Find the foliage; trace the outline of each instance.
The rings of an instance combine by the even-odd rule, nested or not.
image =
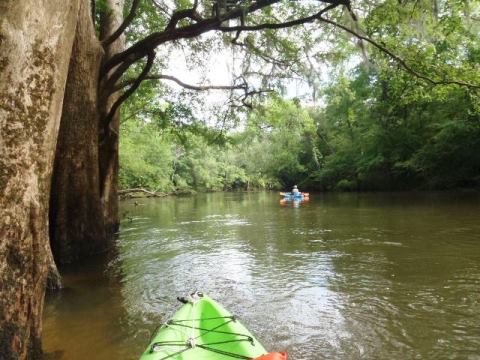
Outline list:
[[[308,102],[302,106],[300,100],[287,100],[275,94],[266,98],[248,113],[241,126],[233,131],[225,131],[225,119],[237,126],[240,117],[225,116],[222,127],[198,118],[193,110],[195,96],[171,97],[169,88],[147,83],[130,99],[125,108],[121,142],[121,178],[123,187],[141,186],[168,191],[175,189],[220,190],[243,188],[283,188],[297,183],[304,188],[330,190],[375,190],[433,188],[440,189],[480,185],[480,106],[478,85],[480,81],[479,3],[472,2],[418,0],[414,2],[389,0],[378,3],[357,2],[355,12],[360,14],[358,24],[343,12],[333,12],[329,18],[375,40],[398,57],[395,61],[367,42],[351,42],[350,36],[325,28],[314,32],[308,24],[301,28],[245,33],[240,37],[245,58],[241,70],[262,85],[273,86],[280,93],[286,93],[286,79],[294,75],[303,78],[321,99],[319,107]],[[137,19],[128,41],[134,41],[146,31],[153,31],[167,22],[151,9],[145,11],[145,20]],[[211,37],[198,41],[188,41],[193,68],[202,63],[201,58],[210,47],[217,49],[223,45]],[[294,6],[275,7],[275,18],[294,19]],[[257,22],[268,22],[272,17],[272,9],[264,8],[257,17]],[[330,72],[326,80],[318,77],[319,63]],[[230,44],[233,34],[226,34],[223,41]],[[309,4],[298,10],[307,14]],[[189,5],[179,1],[178,6]],[[401,66],[400,59],[408,66]]]
[[[161,116],[152,118],[149,122],[134,120],[123,123],[120,150],[121,167],[120,182],[122,187],[143,187],[159,191],[186,190],[195,190],[210,191],[243,188],[270,188],[293,183],[306,177],[312,151],[312,143],[310,139],[314,133],[314,124],[308,113],[293,102],[275,98],[249,116],[247,127],[244,131],[230,135],[221,141],[222,135],[219,131],[203,128],[197,123],[193,126],[183,126],[180,132],[174,121],[167,123],[161,121]],[[176,113],[170,109],[163,112],[173,119]]]
[[[455,87],[443,88],[434,88],[425,85],[411,84],[412,79],[407,78],[378,81],[376,73],[366,74],[361,70],[352,80],[341,79],[327,91],[327,105],[325,109],[315,114],[319,132],[328,145],[321,147],[323,151],[322,169],[311,174],[310,185],[330,189],[352,190],[428,188],[447,188],[478,185],[480,170],[480,114],[476,109],[479,98],[471,95],[467,89]]]
[[[352,78],[340,77],[325,93],[326,106],[322,108],[310,108],[308,112],[297,103],[274,97],[250,113],[244,129],[226,136],[218,131],[198,124],[179,127],[172,120],[176,115],[175,109],[165,110],[162,117],[154,118],[151,123],[130,121],[124,126],[121,144],[121,186],[132,187],[141,186],[156,190],[221,190],[241,188],[279,188],[299,183],[303,188],[339,190],[363,190],[427,188],[447,188],[478,185],[480,180],[480,115],[478,111],[478,99],[466,89],[457,87],[435,88],[425,85],[411,84],[412,78],[379,80],[378,74],[366,71],[360,67]],[[408,82],[400,86],[396,81]]]

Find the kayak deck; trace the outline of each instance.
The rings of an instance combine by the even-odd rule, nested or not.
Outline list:
[[[160,328],[139,360],[211,360],[252,359],[267,353],[263,347],[245,327],[231,314],[218,303],[201,293],[197,297],[193,296],[193,301],[184,304],[167,323]]]

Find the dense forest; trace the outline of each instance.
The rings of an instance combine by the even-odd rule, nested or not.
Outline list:
[[[479,36],[480,7],[477,1],[439,0],[359,2],[346,0],[296,1],[266,0],[98,0],[0,1],[0,354],[6,359],[38,358],[41,353],[42,314],[45,290],[61,288],[58,266],[82,261],[109,248],[119,225],[118,188],[139,187],[162,191],[218,190],[240,188],[279,188],[297,183],[307,189],[359,190],[469,187],[478,186],[480,161],[479,128],[480,51]],[[233,54],[229,73],[220,84],[202,75],[207,67],[212,67],[212,54]],[[212,92],[225,93],[225,102],[211,106],[201,94]],[[302,83],[305,91],[297,97],[288,92],[293,80]],[[171,66],[180,62],[197,78]],[[119,145],[121,149],[121,167],[119,171]]]
[[[302,107],[299,102],[273,97],[249,114],[246,127],[241,131],[225,135],[214,129],[199,125],[185,130],[179,135],[175,129],[163,122],[126,121],[122,126],[123,136],[120,143],[120,185],[124,188],[144,188],[159,192],[280,188],[297,183],[308,190],[376,190],[447,189],[463,187],[478,187],[480,183],[480,126],[478,106],[466,90],[456,88],[434,91],[418,100],[413,92],[428,91],[417,87],[408,90],[376,81],[375,76],[358,68],[353,78],[342,77],[325,92],[326,104],[325,108]]]
[[[474,4],[448,2],[429,14],[431,4],[416,2],[399,7],[393,2],[387,2],[370,12],[362,21],[363,30],[381,39],[382,49],[395,49],[394,59],[386,57],[384,52],[367,51],[365,41],[352,44],[349,38],[340,36],[335,41],[336,47],[316,55],[330,73],[327,79],[312,81],[312,64],[299,66],[292,72],[306,82],[313,95],[298,98],[285,96],[285,79],[276,83],[273,92],[257,100],[255,107],[245,108],[242,121],[232,115],[230,130],[224,130],[225,120],[207,122],[196,117],[185,97],[173,97],[161,107],[145,106],[147,98],[154,102],[157,93],[149,86],[139,90],[142,98],[130,98],[124,110],[120,148],[120,187],[125,188],[143,188],[159,192],[210,191],[238,189],[284,188],[296,183],[309,190],[378,190],[447,189],[480,186],[480,118],[479,89],[475,85],[480,57],[478,10]],[[290,61],[300,59],[301,45],[282,42],[282,50],[288,49]],[[161,93],[169,92],[169,87],[164,84],[152,87]]]

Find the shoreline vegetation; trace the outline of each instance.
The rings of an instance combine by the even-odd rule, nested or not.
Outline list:
[[[380,85],[374,82],[375,76],[358,69],[351,77],[340,79],[325,91],[326,105],[320,109],[301,105],[300,101],[274,96],[247,114],[244,129],[226,134],[219,130],[199,124],[185,126],[179,130],[172,119],[166,122],[154,118],[150,121],[130,120],[122,124],[120,144],[120,189],[140,188],[160,194],[175,192],[183,193],[245,189],[287,189],[295,184],[310,191],[387,191],[410,190],[444,190],[464,188],[480,189],[480,113],[476,99],[464,89],[432,90],[429,97],[399,103],[393,88],[388,103],[383,97],[375,98],[370,94],[378,94]]]
[[[124,200],[148,198],[161,198],[173,196],[184,196],[195,195],[201,193],[210,193],[215,192],[222,193],[231,193],[229,192],[238,193],[254,193],[267,191],[270,192],[278,192],[282,189],[243,189],[208,191],[197,191],[193,190],[187,191],[175,191],[168,193],[150,191],[146,189],[124,189],[119,191],[119,199],[120,201]],[[475,193],[480,192],[480,187],[464,187],[462,188],[455,188],[439,190],[421,189],[397,190],[383,191],[385,190],[341,191],[335,190],[331,191],[317,192],[320,193],[355,193],[359,194],[366,193],[421,193],[444,192],[453,192],[468,193],[473,192]]]

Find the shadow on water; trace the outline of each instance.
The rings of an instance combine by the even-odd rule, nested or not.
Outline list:
[[[95,259],[79,268],[67,269],[64,275],[67,290],[47,298],[44,325],[44,345],[51,359],[137,359],[147,343],[152,330],[176,309],[175,297],[196,289],[202,290],[221,302],[247,325],[269,349],[287,350],[293,360],[377,358],[475,358],[480,348],[480,224],[478,220],[480,197],[477,193],[314,194],[309,202],[298,207],[280,206],[278,195],[269,193],[227,193],[155,200],[127,201],[122,204],[122,213],[129,215],[123,220],[114,256],[104,259]]]
[[[143,348],[143,338],[148,338],[149,332],[143,333],[140,341],[134,340],[136,327],[129,317],[124,306],[124,302],[121,292],[121,277],[117,269],[109,268],[113,253],[92,257],[80,266],[68,267],[62,270],[62,274],[65,288],[58,292],[47,294],[43,329],[46,354],[45,358],[49,360],[72,359],[109,359],[113,358],[124,359],[132,358],[131,353],[132,349],[136,349],[139,354]]]

